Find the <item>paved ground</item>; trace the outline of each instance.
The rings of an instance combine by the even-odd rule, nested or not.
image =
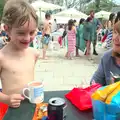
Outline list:
[[[39,60],[36,65],[35,74],[35,80],[43,80],[44,82],[45,91],[58,90],[66,90],[71,89],[76,86],[80,86],[84,87],[88,86],[92,75],[95,71],[96,70],[102,54],[103,54],[104,50],[100,47],[98,47],[99,55],[100,56],[93,56],[94,60],[91,61],[87,60],[85,56],[81,53],[81,57],[77,58],[76,58],[73,60],[66,60],[64,57],[65,53],[65,49],[60,49],[60,51],[48,51],[49,60]]]

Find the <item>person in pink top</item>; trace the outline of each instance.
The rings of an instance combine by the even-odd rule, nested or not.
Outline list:
[[[68,40],[68,50],[66,54],[66,57],[69,59],[73,59],[74,54],[75,50],[76,40],[76,29],[74,23],[74,21],[72,19],[68,21],[68,30],[67,34]]]

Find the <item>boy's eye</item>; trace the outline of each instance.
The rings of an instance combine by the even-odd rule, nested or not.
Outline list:
[[[33,31],[29,33],[31,34],[29,35],[34,35],[35,33],[35,31]]]
[[[22,32],[18,32],[19,35],[24,35],[26,33]]]

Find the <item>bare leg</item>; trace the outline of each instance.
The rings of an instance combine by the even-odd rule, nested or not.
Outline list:
[[[47,46],[45,45],[43,45],[43,59],[46,59],[46,54]]]
[[[68,52],[66,52],[65,57],[69,58],[68,57]]]
[[[76,49],[76,57],[80,57],[79,52],[77,46]]]
[[[85,52],[84,55],[87,55],[87,41],[85,41],[86,47],[85,51],[83,52]]]
[[[70,60],[73,60],[74,52],[70,52]]]
[[[87,50],[86,55],[89,56],[90,54],[90,48],[91,42],[92,41],[88,40],[86,46],[87,46]]]
[[[72,60],[73,56],[72,52],[67,52],[67,59],[68,59]]]
[[[91,46],[91,41],[87,41],[87,52],[86,56],[88,57],[88,60],[92,60],[94,59],[90,56]]]

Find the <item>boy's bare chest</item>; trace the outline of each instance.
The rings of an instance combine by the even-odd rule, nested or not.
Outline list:
[[[11,58],[7,57],[9,58],[5,60],[3,66],[3,70],[10,73],[15,74],[20,74],[18,75],[25,73],[23,72],[27,73],[32,72],[34,68],[35,62],[35,60],[33,56],[27,56],[25,57],[16,57],[18,58],[14,57],[9,57]]]

